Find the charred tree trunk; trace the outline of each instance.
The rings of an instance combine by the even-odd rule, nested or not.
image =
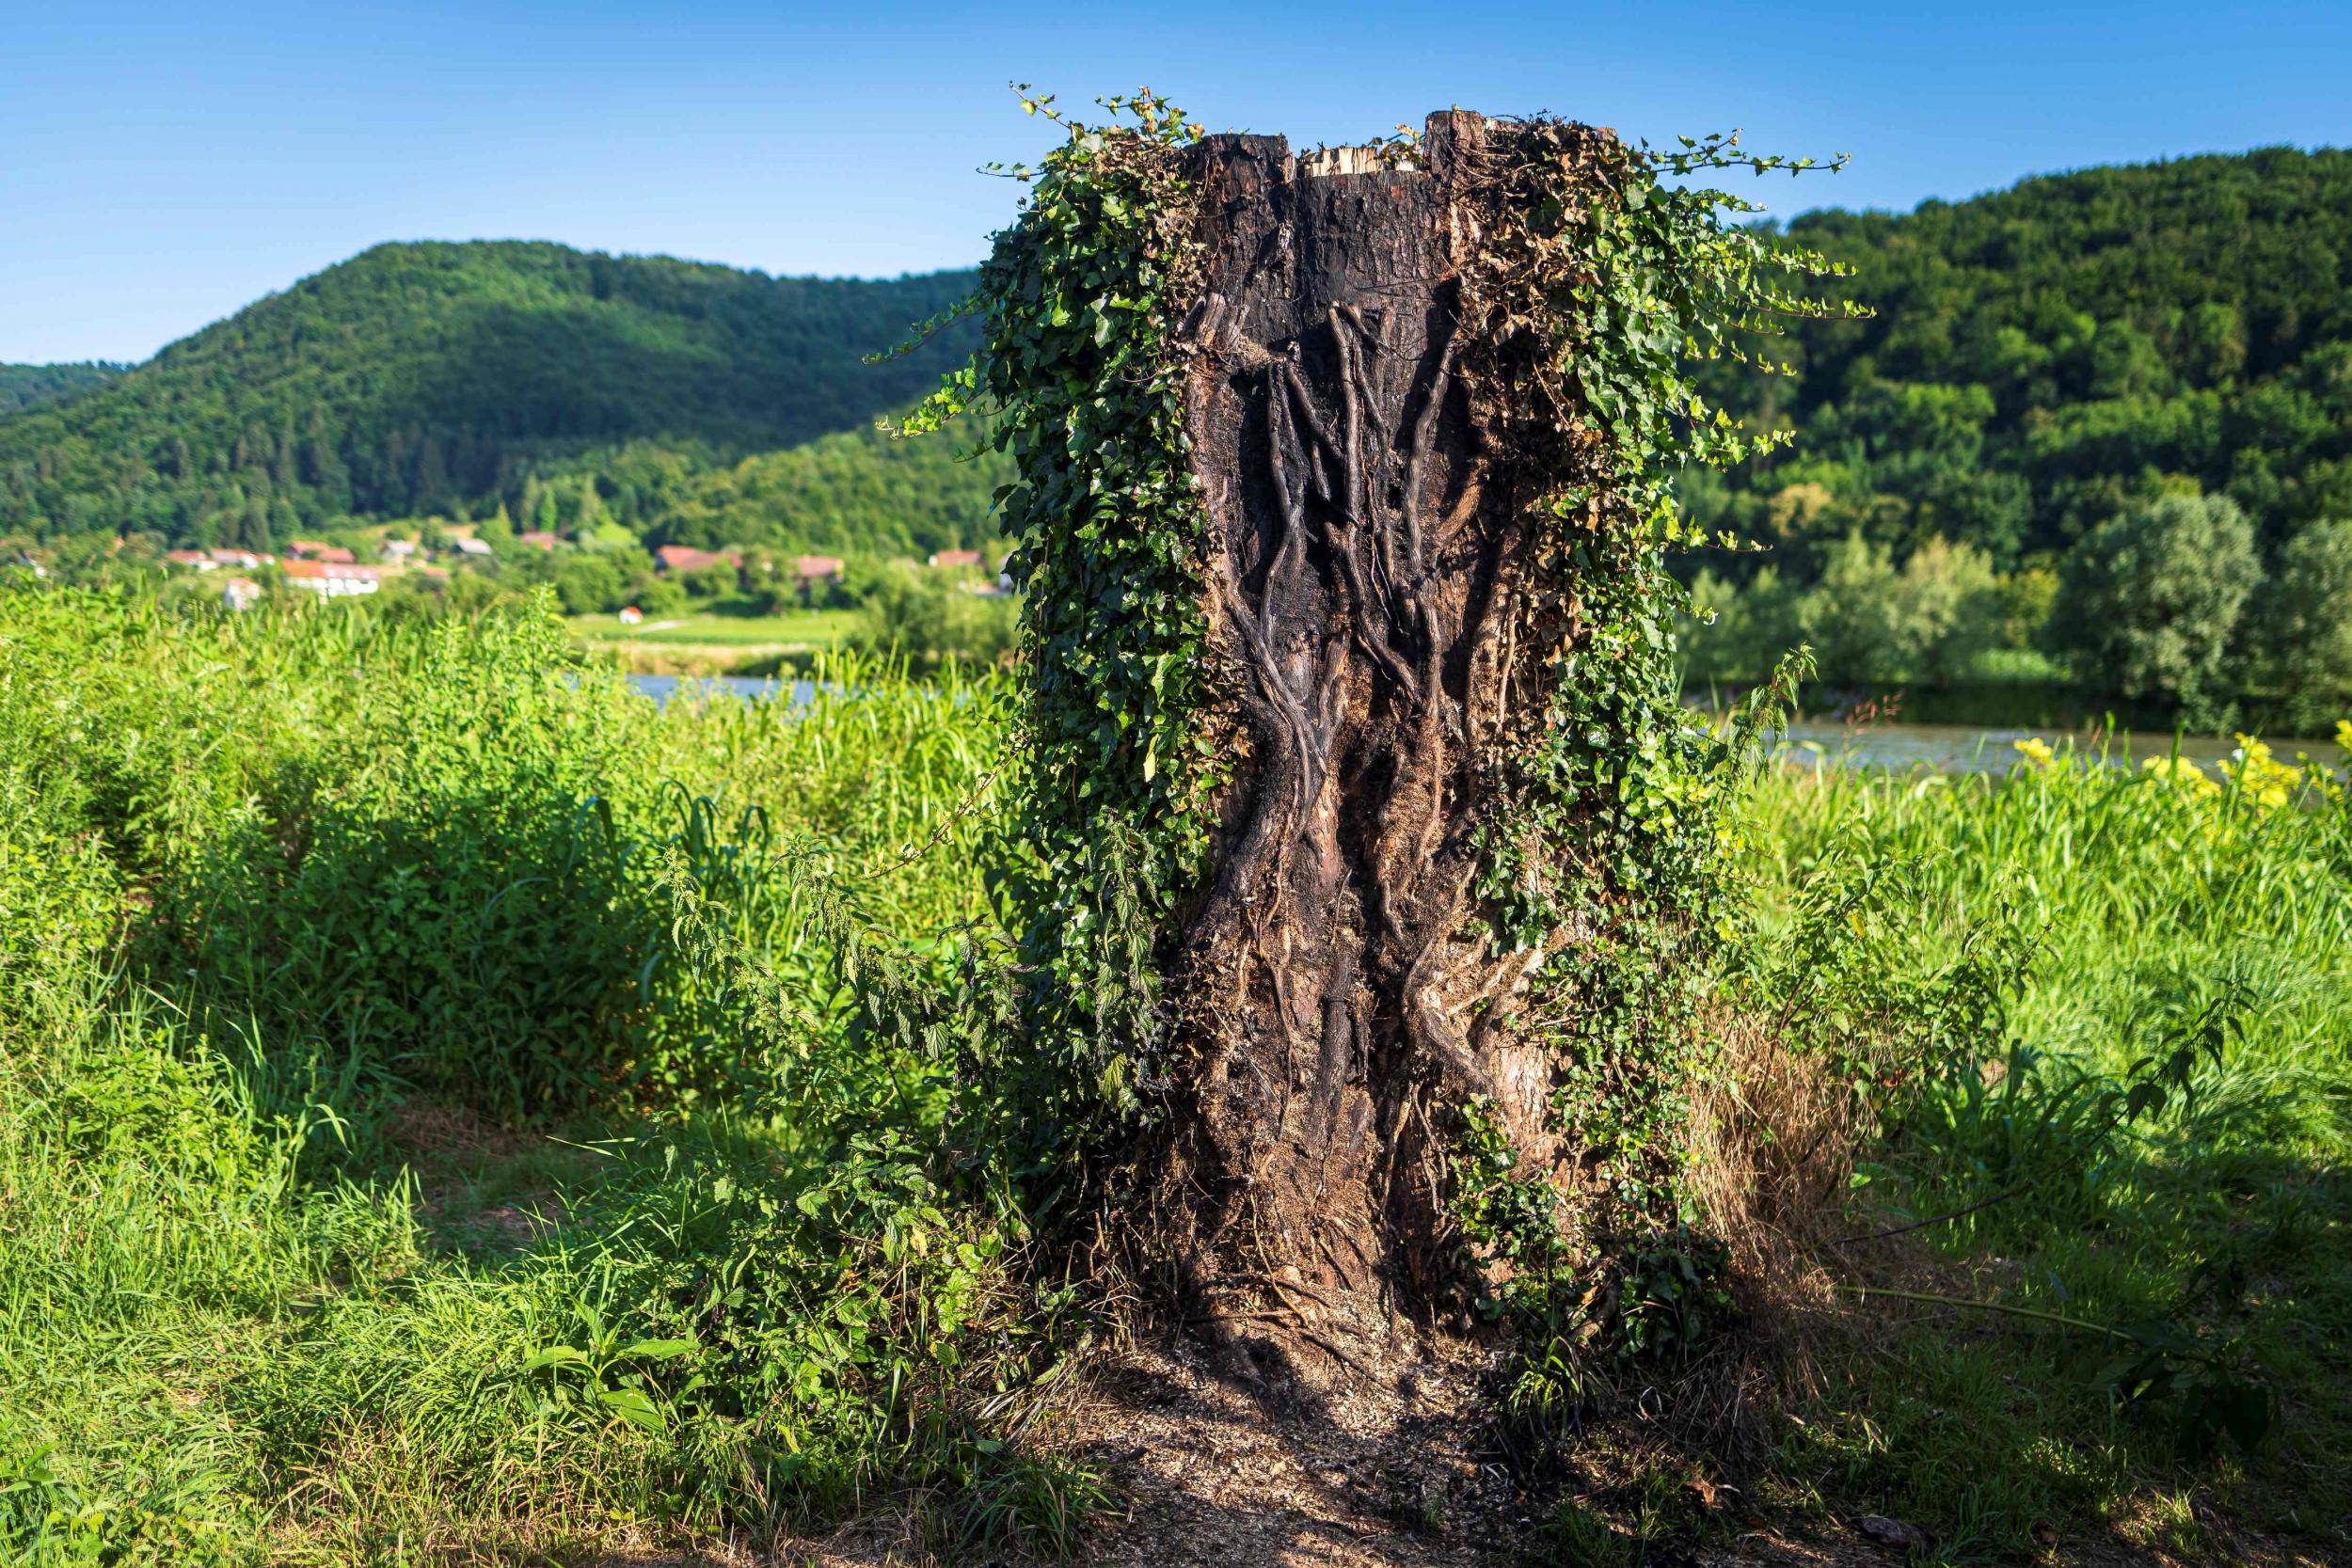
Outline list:
[[[1572,633],[1569,612],[1539,588],[1530,480],[1517,475],[1481,394],[1481,352],[1466,309],[1464,262],[1480,242],[1473,192],[1493,123],[1459,113],[1434,116],[1409,167],[1358,149],[1296,157],[1279,137],[1214,136],[1193,152],[1205,289],[1187,327],[1191,459],[1208,516],[1209,641],[1230,700],[1229,767],[1212,875],[1179,916],[1170,978],[1181,1094],[1152,1167],[1166,1238],[1194,1307],[1243,1340],[1357,1363],[1441,1301],[1451,1262],[1444,1153],[1460,1102],[1482,1096],[1531,1167],[1563,1179],[1572,1167],[1547,1129],[1550,1062],[1508,1025],[1527,977],[1546,955],[1499,945],[1477,917],[1475,835],[1495,809],[1502,758],[1541,724],[1551,658]]]

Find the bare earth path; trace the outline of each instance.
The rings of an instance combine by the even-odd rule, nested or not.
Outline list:
[[[1364,1368],[1343,1402],[1327,1402],[1305,1391],[1282,1400],[1219,1376],[1207,1354],[1182,1344],[1133,1347],[1109,1357],[1050,1415],[1038,1435],[1073,1453],[1110,1483],[1118,1509],[1074,1557],[1089,1568],[1495,1568],[1561,1560],[1529,1549],[1544,1537],[1504,1471],[1464,1440],[1483,1428],[1475,1360]],[[1029,1560],[1008,1555],[943,1557],[926,1548],[914,1519],[886,1508],[824,1538],[777,1543],[771,1551],[607,1556],[595,1568],[1029,1568]],[[1653,1547],[1646,1562],[1681,1568],[1892,1568],[1906,1556],[1834,1527],[1823,1538],[1792,1542],[1757,1530],[1711,1547]],[[2181,1560],[2108,1536],[2054,1542],[2041,1563],[2101,1568],[2175,1568]],[[2318,1568],[2326,1560],[2242,1536],[2231,1544],[2229,1560],[2263,1568]]]

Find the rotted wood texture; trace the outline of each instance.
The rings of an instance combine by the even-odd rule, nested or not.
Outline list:
[[[1355,1361],[1398,1324],[1427,1320],[1448,1283],[1448,1203],[1440,1156],[1454,1104],[1483,1096],[1531,1165],[1550,1170],[1565,1160],[1546,1131],[1549,1063],[1508,1027],[1519,992],[1545,952],[1502,950],[1474,917],[1475,832],[1494,809],[1499,759],[1541,721],[1546,665],[1568,631],[1531,591],[1530,497],[1498,449],[1478,397],[1477,349],[1463,315],[1461,263],[1480,241],[1468,195],[1498,127],[1477,115],[1436,115],[1408,167],[1360,152],[1301,163],[1279,137],[1216,136],[1193,152],[1207,280],[1185,333],[1193,356],[1186,420],[1208,520],[1209,640],[1235,714],[1213,875],[1181,917],[1172,979],[1181,1079],[1158,1188],[1161,1223],[1198,1311],[1254,1353]]]

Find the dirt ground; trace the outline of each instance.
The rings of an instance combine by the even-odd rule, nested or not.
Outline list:
[[[1182,1344],[1132,1347],[1108,1356],[1051,1415],[1039,1434],[1102,1473],[1114,1490],[1114,1509],[1074,1560],[1098,1568],[1488,1568],[1574,1560],[1548,1555],[1508,1474],[1471,1447],[1484,1426],[1478,1365],[1415,1360],[1346,1380],[1347,1398],[1328,1401],[1291,1384],[1286,1397],[1221,1374],[1204,1351]],[[952,1568],[924,1548],[914,1518],[885,1508],[824,1539],[775,1543],[768,1551],[610,1558],[598,1568]],[[1903,1544],[1874,1539],[1857,1519],[1804,1540],[1730,1525],[1717,1545],[1629,1551],[1625,1560],[1678,1568],[1881,1568],[1914,1559]],[[2179,1568],[2171,1557],[2106,1535],[2049,1544],[2039,1562],[2090,1568]],[[2250,1538],[2234,1542],[2230,1560],[2261,1568],[2320,1568],[2323,1560]],[[953,1568],[1027,1568],[1025,1559],[1003,1556],[955,1559]]]

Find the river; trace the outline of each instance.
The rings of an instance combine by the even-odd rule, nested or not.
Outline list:
[[[2016,741],[2038,738],[2057,748],[2070,738],[2082,754],[2098,757],[2111,766],[2135,767],[2144,758],[2172,754],[2176,736],[2161,732],[2079,732],[1892,722],[1852,727],[1832,721],[1800,721],[1788,727],[1787,758],[1793,765],[1821,762],[1880,768],[1899,771],[1923,767],[1944,772],[2004,772],[2020,760]],[[2205,767],[2235,756],[2239,743],[2232,736],[2184,735],[2176,739],[2180,755]],[[2281,760],[2291,761],[2297,750],[2330,758],[2336,753],[2333,742],[2316,739],[2274,739],[2271,744]]]
[[[1788,727],[1784,752],[1790,766],[1831,765],[1871,767],[1901,771],[1922,767],[1944,772],[2004,772],[2020,759],[2013,742],[2034,737],[2058,745],[2069,736],[2064,731],[1893,722],[1851,726],[1833,721],[1799,721]],[[629,676],[632,686],[661,703],[683,691],[715,689],[750,699],[769,700],[784,694],[795,706],[810,702],[816,689],[810,681],[733,676],[706,677],[640,674]],[[2120,732],[2106,737],[2105,759],[2113,766],[2136,766],[2140,758],[2171,753],[2175,736],[2158,732]],[[2178,739],[2181,755],[2206,766],[2234,756],[2237,741],[2228,736],[2188,735]],[[2298,750],[2331,758],[2335,751],[2332,740],[2273,740],[2279,757],[2289,761]],[[2071,736],[2085,752],[2097,752],[2099,737],[2086,731]]]
[[[806,705],[815,695],[815,682],[798,679],[789,681],[770,677],[730,676],[709,676],[632,673],[628,677],[632,687],[662,705],[682,690],[689,693],[720,690],[750,700],[769,700],[787,692],[794,707]]]

